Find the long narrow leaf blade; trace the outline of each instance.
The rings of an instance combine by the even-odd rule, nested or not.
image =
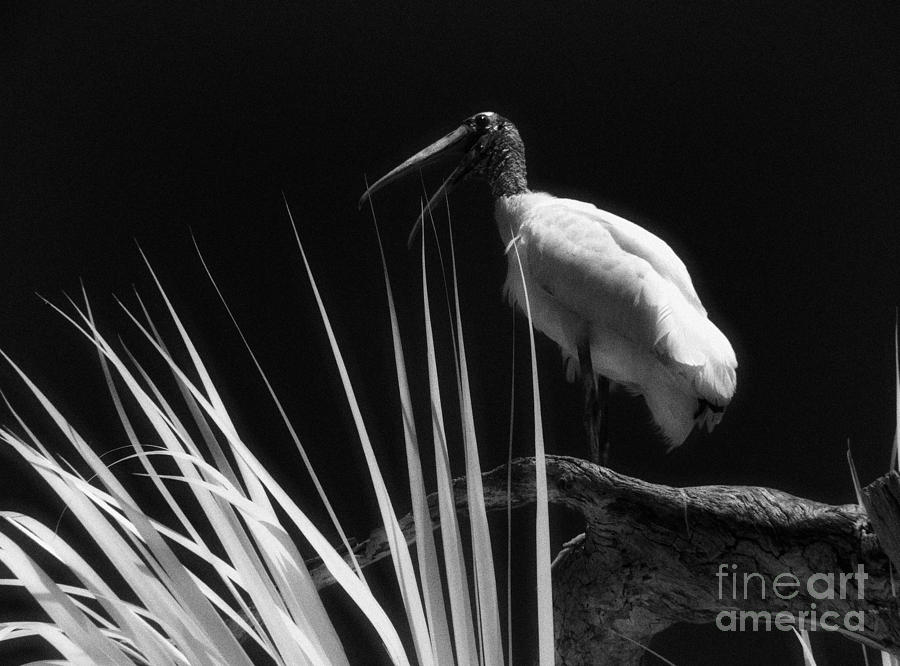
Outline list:
[[[538,612],[539,663],[543,666],[553,666],[555,648],[553,618],[551,565],[547,481],[546,483],[546,467],[535,344],[533,323],[525,276],[517,244],[513,243],[520,277],[522,282],[529,328],[533,393],[536,486],[536,553]]]
[[[474,630],[466,564],[456,511],[446,434],[444,424],[428,290],[428,286],[423,233],[421,251],[421,259],[426,346],[435,458],[435,463],[442,541],[447,578],[455,646],[458,664],[475,664],[480,662]]]
[[[300,240],[296,225],[285,200],[286,207],[293,228],[296,241],[314,294],[358,433],[373,484],[384,528],[389,541],[395,573],[409,621],[418,658],[421,664],[433,664],[434,660],[428,627],[414,569],[405,538],[401,530],[362,417],[347,371],[304,249]]]
[[[500,614],[493,560],[492,543],[488,527],[471,396],[459,298],[456,261],[451,237],[451,257],[460,379],[460,401],[466,464],[466,470],[469,516],[472,535],[474,570],[483,662],[490,666],[503,664],[503,646],[500,625]]]
[[[447,622],[441,574],[438,562],[432,522],[429,511],[405,362],[397,315],[381,237],[371,199],[370,204],[382,267],[390,319],[398,387],[400,396],[404,437],[407,455],[408,473],[414,520],[420,577],[433,650],[437,664],[453,665],[453,654],[449,628]]]

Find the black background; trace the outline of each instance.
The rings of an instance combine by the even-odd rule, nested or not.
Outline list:
[[[285,483],[303,497],[309,488],[293,449],[205,278],[190,238],[194,234],[346,519],[349,533],[363,535],[377,522],[362,459],[282,205],[282,189],[294,211],[382,459],[400,498],[405,467],[377,250],[369,214],[355,210],[366,172],[372,179],[477,111],[495,110],[516,122],[526,143],[531,188],[587,200],[639,222],[668,241],[688,264],[702,300],[735,347],[740,362],[738,392],[720,429],[664,456],[640,401],[613,396],[613,467],[642,478],[672,484],[744,483],[766,485],[827,502],[854,501],[844,453],[849,437],[864,484],[886,470],[894,431],[893,320],[898,301],[900,181],[899,13],[893,3],[569,3],[332,3],[209,5],[202,9],[123,2],[83,7],[22,3],[3,12],[0,35],[0,346],[25,367],[101,451],[124,444],[91,349],[35,296],[35,291],[59,303],[83,281],[108,331],[125,330],[136,348],[143,349],[109,294],[133,303],[132,282],[147,296],[153,288],[133,240],[145,250],[209,362],[241,429]],[[499,293],[506,269],[486,187],[468,184],[452,195],[462,301],[485,468],[505,458],[512,318]],[[414,177],[377,195],[376,202],[413,365],[421,356],[419,255],[404,248],[422,190]],[[653,644],[676,663],[803,663],[791,634],[727,636],[709,627],[678,627]],[[553,345],[538,341],[549,451],[582,454],[579,389],[566,384]],[[8,452],[0,455],[0,504],[56,518],[44,489]],[[862,663],[859,647],[814,634],[820,664]],[[10,371],[3,369],[0,380],[17,405],[31,404]],[[519,376],[528,369],[519,321]],[[425,172],[432,188],[449,166]],[[519,394],[527,402],[528,383],[521,378]],[[530,451],[523,436],[516,452]],[[531,558],[527,539],[520,560]]]

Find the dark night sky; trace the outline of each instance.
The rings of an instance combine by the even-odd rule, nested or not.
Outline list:
[[[20,361],[103,450],[122,443],[90,349],[34,295],[36,291],[57,302],[84,283],[108,330],[121,330],[140,348],[109,294],[131,301],[132,283],[148,296],[152,286],[133,241],[146,251],[222,383],[237,420],[287,483],[306,493],[292,449],[207,283],[191,243],[191,229],[324,475],[348,513],[349,532],[364,535],[376,520],[366,492],[345,492],[361,481],[361,459],[281,203],[281,189],[291,203],[387,468],[402,488],[404,466],[379,265],[370,217],[355,208],[366,174],[374,178],[478,110],[495,110],[516,122],[526,143],[531,188],[587,200],[643,224],[669,242],[684,258],[711,316],[732,340],[740,360],[738,394],[719,429],[667,456],[655,441],[641,402],[613,396],[613,466],[634,476],[671,484],[743,483],[765,485],[836,504],[854,499],[844,453],[849,438],[864,483],[886,470],[893,431],[893,318],[900,296],[900,50],[900,15],[894,3],[702,2],[683,7],[667,2],[535,3],[250,3],[197,10],[123,2],[85,7],[20,3],[0,16],[0,346]],[[469,184],[452,196],[466,330],[486,468],[505,457],[512,318],[499,293],[506,267],[485,187]],[[406,234],[418,211],[419,186],[414,179],[379,193],[376,202],[412,359],[421,358],[418,254],[405,249]],[[726,637],[710,628],[687,628],[663,636],[653,645],[678,663],[802,663],[792,635]],[[564,380],[555,350],[544,340],[539,347],[550,451],[581,455],[580,394]],[[2,506],[39,506],[40,487],[3,453]],[[859,658],[859,648],[822,640],[820,665]],[[20,404],[28,401],[9,371],[3,369],[0,384]],[[424,174],[432,188],[446,172],[439,167]]]

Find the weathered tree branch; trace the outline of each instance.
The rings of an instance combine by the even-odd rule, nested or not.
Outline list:
[[[644,648],[656,633],[677,622],[710,623],[718,620],[736,628],[742,611],[771,613],[773,630],[788,626],[775,620],[805,617],[805,628],[833,628],[849,638],[900,655],[900,607],[891,590],[889,562],[863,510],[856,505],[831,506],[761,487],[714,486],[675,488],[647,483],[579,459],[547,456],[549,502],[577,511],[586,521],[585,536],[569,544],[559,556],[553,572],[558,664],[632,664],[640,662]],[[521,458],[512,463],[512,506],[521,507],[534,503],[534,460]],[[506,509],[506,466],[484,473],[485,503],[489,511]],[[368,564],[388,555],[383,533],[376,532],[356,549],[361,563]],[[464,478],[455,482],[457,508],[466,509],[466,494]],[[331,582],[321,567],[313,573],[320,586]],[[412,519],[408,516],[401,522],[409,539],[413,539]],[[433,519],[438,519],[435,497],[429,498]],[[742,616],[752,628],[753,616]]]
[[[893,469],[890,473],[878,479],[863,489],[863,499],[867,514],[879,539],[880,544],[890,559],[896,570],[900,570],[900,474]]]

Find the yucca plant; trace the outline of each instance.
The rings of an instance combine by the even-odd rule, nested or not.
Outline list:
[[[231,313],[231,317],[330,518],[337,543],[332,543],[260,461],[252,443],[243,438],[194,343],[152,268],[147,264],[176,337],[166,341],[144,303],[122,309],[173,378],[179,395],[167,395],[162,382],[125,347],[100,332],[85,292],[81,305],[72,300],[56,310],[96,349],[112,403],[127,437],[129,451],[105,461],[27,374],[10,357],[3,355],[71,450],[58,451],[7,401],[14,424],[0,428],[0,441],[27,462],[67,507],[65,521],[75,520],[106,561],[98,563],[50,526],[19,512],[2,511],[5,529],[0,534],[0,563],[11,573],[0,584],[24,589],[47,616],[43,620],[0,622],[0,641],[40,636],[63,658],[42,663],[105,664],[249,664],[261,658],[277,664],[348,664],[342,636],[322,602],[303,553],[311,551],[377,633],[383,654],[394,664],[501,664],[513,657],[504,651],[491,541],[485,510],[455,263],[451,256],[455,397],[449,401],[441,396],[423,239],[422,268],[429,393],[425,406],[431,414],[440,527],[440,553],[434,535],[400,332],[383,251],[382,259],[405,444],[416,550],[415,564],[396,511],[407,508],[390,496],[334,332],[295,227],[294,232],[358,434],[385,534],[405,617],[390,617],[369,585],[342,525],[287,413]],[[532,361],[538,485],[537,542],[540,664],[553,663],[553,634],[550,592],[550,552],[537,369]],[[468,557],[456,511],[444,408],[457,403],[462,426],[472,558]],[[129,461],[138,464],[172,519],[160,520],[122,480]],[[227,306],[207,268],[212,285]],[[65,461],[75,451],[75,463]]]

